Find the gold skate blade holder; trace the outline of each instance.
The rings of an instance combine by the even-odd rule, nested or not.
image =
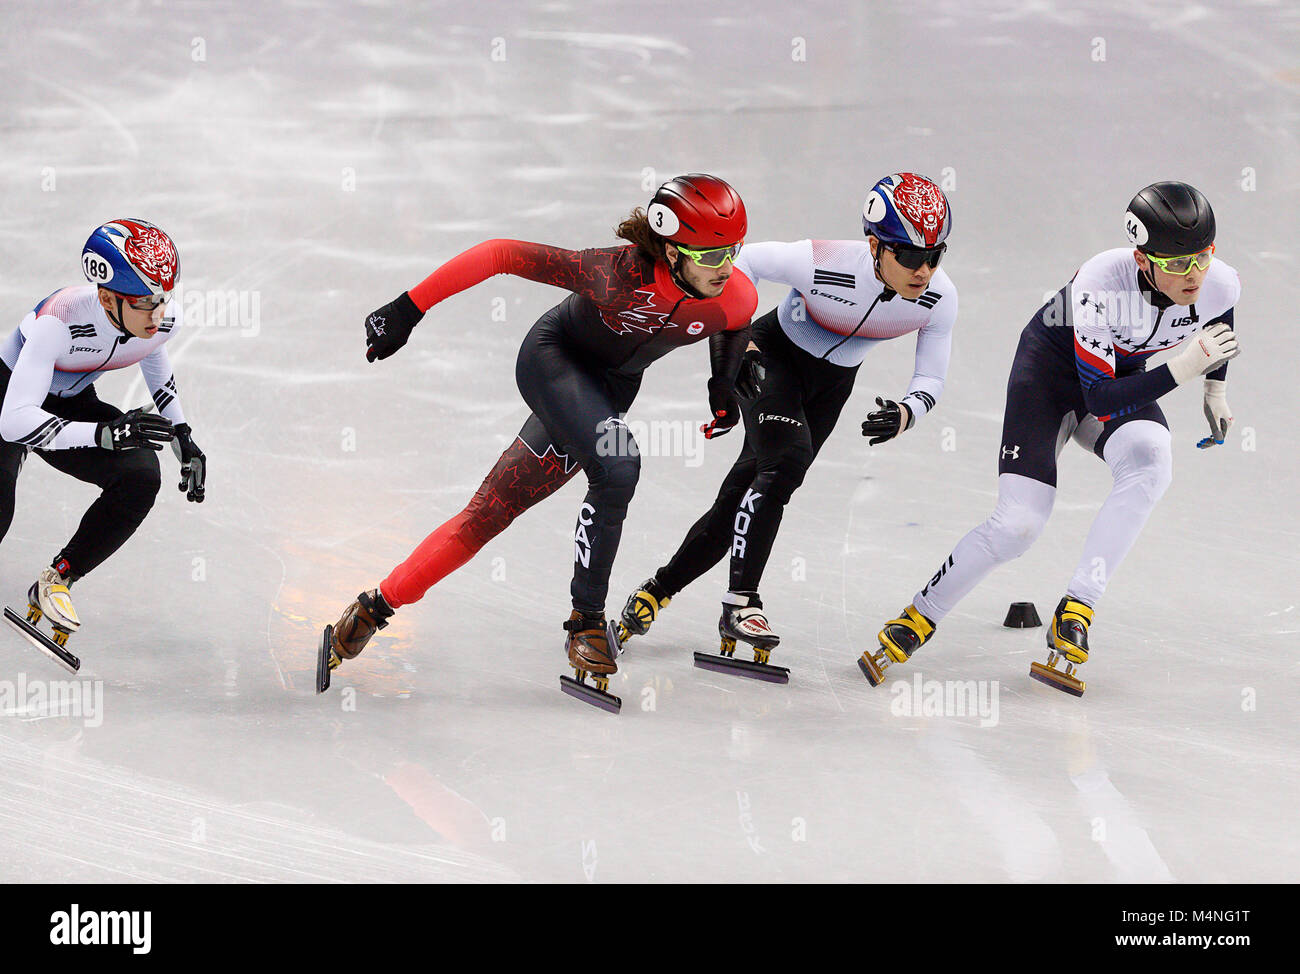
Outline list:
[[[1050,652],[1046,665],[1032,661],[1030,668],[1030,676],[1042,683],[1077,697],[1081,697],[1086,689],[1086,683],[1074,676],[1075,665],[1067,660],[1064,671],[1057,669],[1057,664],[1064,659],[1057,652]]]
[[[873,653],[866,651],[858,658],[858,666],[870,685],[874,687],[879,686],[883,681],[883,673],[893,661],[883,647]]]

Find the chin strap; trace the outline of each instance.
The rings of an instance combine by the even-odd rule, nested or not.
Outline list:
[[[122,311],[124,300],[122,296],[113,292],[113,295],[116,301],[116,316],[109,310],[105,309],[106,316],[112,325],[125,336],[129,338],[130,334],[125,328],[123,322]]]
[[[1170,307],[1174,302],[1172,298],[1165,294],[1155,283],[1151,270],[1153,266],[1149,261],[1147,267],[1140,270],[1140,276],[1139,283],[1146,286],[1150,292],[1147,296],[1149,303],[1158,308]]]
[[[679,288],[692,297],[698,299],[704,299],[704,296],[690,284],[678,273],[675,266],[669,261],[670,275]],[[679,252],[678,257],[678,263],[685,259]]]

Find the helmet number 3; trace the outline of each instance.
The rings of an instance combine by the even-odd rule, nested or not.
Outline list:
[[[648,208],[647,215],[653,229],[659,236],[672,237],[679,231],[681,224],[676,214],[666,205],[660,202],[652,202]]]
[[[107,261],[94,253],[84,253],[83,258],[83,268],[85,275],[90,282],[100,284],[108,282],[113,276],[112,269]]]

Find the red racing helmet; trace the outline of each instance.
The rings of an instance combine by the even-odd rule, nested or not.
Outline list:
[[[747,231],[747,217],[745,207],[739,194],[724,180],[706,174],[692,173],[674,178],[658,188],[646,211],[652,231],[670,242],[697,249],[725,247],[743,241]]]

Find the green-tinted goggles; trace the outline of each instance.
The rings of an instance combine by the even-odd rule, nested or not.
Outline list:
[[[1208,248],[1196,254],[1168,257],[1160,257],[1150,254],[1146,255],[1149,260],[1163,271],[1170,274],[1181,276],[1189,274],[1193,266],[1203,270],[1208,269],[1215,251],[1215,245],[1211,244]]]
[[[720,267],[730,259],[734,264],[734,259],[743,245],[743,241],[726,247],[695,250],[678,244],[674,245],[678,251],[690,258],[699,265],[711,268]]]

